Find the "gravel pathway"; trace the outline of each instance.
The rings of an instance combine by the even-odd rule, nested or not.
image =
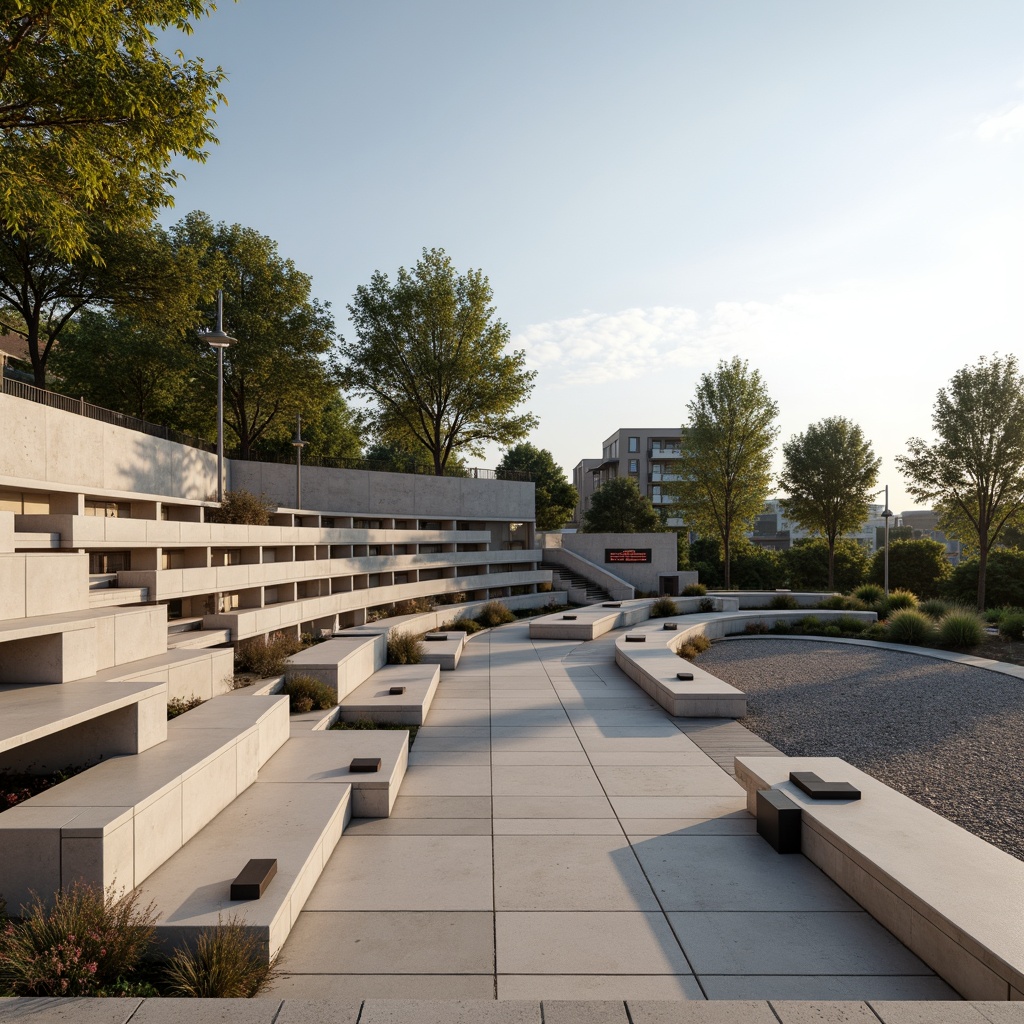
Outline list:
[[[698,660],[701,667],[748,693],[748,715],[741,723],[789,756],[838,756],[1016,857],[1024,861],[1024,681],[975,668],[913,655],[850,645],[779,639],[745,639],[716,644]]]

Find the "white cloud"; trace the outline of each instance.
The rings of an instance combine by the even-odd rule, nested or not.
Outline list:
[[[1024,134],[1024,102],[1020,102],[1005,109],[998,113],[988,115],[980,120],[976,129],[976,134],[982,141],[991,142],[1005,142],[1010,141]]]

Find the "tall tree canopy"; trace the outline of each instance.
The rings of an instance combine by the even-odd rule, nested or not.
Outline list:
[[[779,430],[774,422],[778,414],[777,404],[772,400],[758,371],[749,369],[747,362],[735,356],[730,362],[720,361],[715,371],[701,375],[694,398],[687,405],[690,421],[681,431],[680,481],[666,486],[677,499],[677,510],[688,527],[705,536],[718,536],[722,547],[725,586],[730,587],[730,557],[732,544],[760,512],[770,489],[772,446]]]
[[[834,588],[836,539],[844,533],[856,530],[867,518],[869,501],[876,486],[881,463],[858,425],[842,417],[830,417],[809,426],[805,432],[796,435],[783,445],[784,467],[777,486],[783,491],[782,505],[787,516],[809,531],[823,535],[828,545],[828,589]]]
[[[479,269],[459,274],[443,249],[425,249],[412,271],[400,267],[393,285],[383,272],[375,272],[369,284],[358,288],[348,310],[356,331],[356,340],[341,347],[347,364],[346,383],[352,390],[374,402],[374,424],[381,436],[407,438],[428,452],[436,474],[443,475],[453,453],[480,455],[485,441],[508,445],[524,437],[538,422],[533,414],[515,412],[531,393],[536,372],[525,369],[525,353],[506,350],[509,338],[508,326],[496,318],[491,285]]]
[[[660,517],[648,497],[640,492],[636,482],[631,477],[618,477],[607,482],[594,491],[589,508],[584,516],[580,533],[638,533],[659,532],[663,529]]]
[[[97,242],[97,224],[105,231],[133,229],[149,224],[155,208],[171,204],[168,190],[181,175],[170,165],[175,156],[203,162],[216,125],[210,116],[224,98],[218,89],[224,77],[222,69],[206,70],[202,60],[185,60],[180,53],[171,58],[157,50],[157,33],[173,28],[191,34],[193,22],[216,9],[208,0],[54,0],[50,2],[8,1],[0,18],[0,202],[0,221],[8,232],[67,262],[85,254],[102,261],[107,254]]]
[[[247,458],[259,443],[293,431],[296,413],[313,420],[319,410],[337,396],[336,333],[330,305],[311,297],[311,278],[279,254],[276,242],[252,228],[213,222],[205,214],[196,212],[188,215],[170,231],[177,248],[199,252],[201,276],[223,289],[225,330],[237,339],[224,354],[225,426],[235,434],[240,455]],[[197,375],[192,399],[203,412],[216,408],[216,353],[193,335],[190,339],[206,372]],[[201,321],[210,326],[214,323],[214,300],[200,306]]]
[[[502,478],[511,477],[515,474],[526,473],[534,481],[535,490],[536,528],[542,530],[559,530],[572,518],[578,498],[577,490],[568,480],[563,469],[556,464],[550,451],[538,448],[529,442],[523,442],[507,450],[497,468],[497,477]]]
[[[939,525],[949,534],[978,542],[977,606],[985,608],[986,574],[989,552],[1007,526],[1019,525],[1024,515],[1024,382],[1015,356],[994,355],[957,371],[948,386],[939,390],[933,409],[932,426],[937,439],[932,445],[915,436],[907,441],[907,454],[895,459],[915,499],[931,503],[939,514]]]

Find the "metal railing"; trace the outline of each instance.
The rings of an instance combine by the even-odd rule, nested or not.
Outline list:
[[[204,439],[177,431],[164,425],[154,424],[140,418],[91,404],[85,401],[43,389],[5,376],[2,382],[2,393],[89,418],[210,452],[216,452],[216,445]]]
[[[209,452],[216,452],[216,443],[126,414],[94,405],[85,401],[47,390],[4,376],[0,393],[146,434]],[[435,475],[432,468],[414,465],[399,467],[393,464],[360,459],[334,459],[303,456],[303,464],[309,466],[429,475]],[[449,477],[528,482],[532,479],[531,474],[521,471],[491,469],[471,467],[453,467],[442,474]],[[292,457],[259,454],[241,455],[237,452],[227,452],[229,458],[241,461],[284,464],[295,464]]]

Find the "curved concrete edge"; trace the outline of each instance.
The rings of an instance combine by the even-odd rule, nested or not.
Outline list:
[[[680,660],[677,653],[680,645],[699,633],[711,639],[720,639],[753,623],[772,624],[779,619],[797,619],[805,617],[806,612],[801,609],[791,611],[709,612],[682,622],[674,618],[652,620],[615,640],[615,659],[617,666],[674,717],[743,718],[746,714],[746,697],[743,692],[719,679],[695,664]],[[834,610],[818,610],[817,614],[826,619],[852,615],[873,622],[878,618],[874,612],[857,612]],[[680,672],[690,672],[692,679],[683,681],[677,677]],[[676,630],[665,629],[665,623],[676,623]],[[631,640],[630,636],[643,637],[643,641]]]
[[[836,637],[759,634],[751,636],[732,635],[720,638],[728,640],[762,639],[811,641],[864,646],[940,660],[948,661],[958,664],[990,671],[1024,680],[1024,666],[999,661],[968,654],[937,649],[852,638]]]

